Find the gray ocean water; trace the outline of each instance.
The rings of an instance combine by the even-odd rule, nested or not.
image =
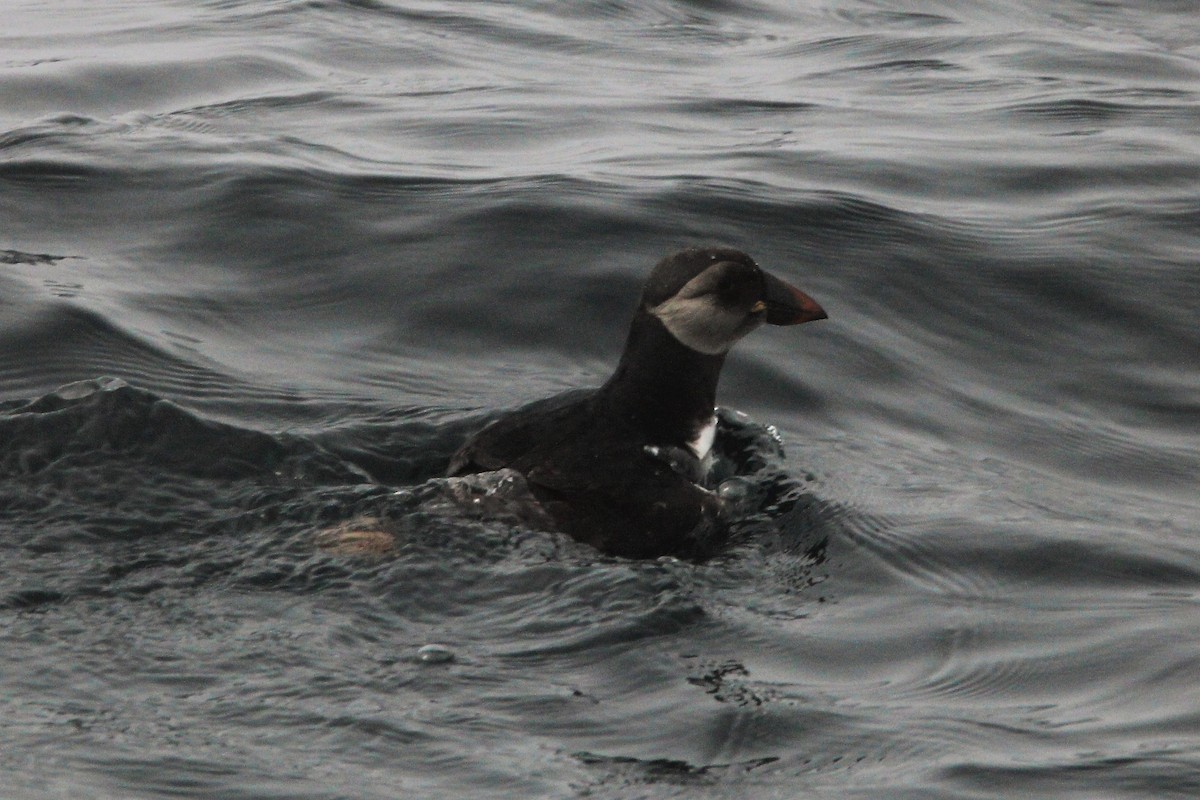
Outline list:
[[[270,0],[6,1],[0,33],[0,788],[3,798],[1197,798],[1200,788],[1200,10],[1195,2],[645,0],[540,2]],[[735,245],[824,304],[829,321],[754,333],[730,355],[719,397],[756,481],[782,489],[745,519],[727,550],[703,563],[609,559],[564,538],[430,502],[452,450],[489,417],[528,400],[603,381],[616,361],[642,280],[657,258],[688,244]],[[321,547],[322,535],[385,519],[397,538],[390,552],[360,555]]]

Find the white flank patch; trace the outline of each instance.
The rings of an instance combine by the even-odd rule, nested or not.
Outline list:
[[[703,428],[699,431],[694,439],[688,443],[688,447],[694,452],[698,459],[702,461],[707,458],[711,450],[715,437],[717,420],[714,415]]]

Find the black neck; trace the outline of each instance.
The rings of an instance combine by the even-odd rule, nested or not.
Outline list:
[[[598,398],[607,410],[638,429],[651,442],[681,445],[691,440],[700,426],[707,422],[714,410],[717,386],[725,355],[707,355],[686,347],[670,334],[659,319],[640,308],[633,320],[623,354],[615,372],[600,390]]]

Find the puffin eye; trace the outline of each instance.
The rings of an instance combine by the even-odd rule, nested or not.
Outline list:
[[[718,304],[731,309],[740,309],[744,314],[748,308],[753,314],[756,309],[755,304],[759,302],[762,295],[762,289],[760,280],[755,280],[757,276],[739,268],[740,265],[731,265],[730,269],[725,270],[720,277],[714,290]]]

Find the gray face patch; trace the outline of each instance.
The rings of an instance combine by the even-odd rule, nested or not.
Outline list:
[[[737,341],[760,324],[762,320],[748,312],[719,305],[713,292],[719,277],[719,264],[698,275],[682,287],[675,295],[648,311],[660,319],[671,334],[685,346],[709,355],[724,354]]]

